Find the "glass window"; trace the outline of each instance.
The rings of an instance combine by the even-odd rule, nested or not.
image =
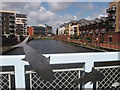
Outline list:
[[[109,42],[112,42],[112,36],[109,36]]]

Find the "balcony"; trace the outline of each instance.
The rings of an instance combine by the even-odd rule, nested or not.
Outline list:
[[[116,16],[113,16],[108,18],[111,20],[115,20],[116,18]]]
[[[15,19],[11,18],[10,17],[9,21],[14,22],[15,22]]]
[[[14,28],[9,28],[10,31],[14,31],[16,29]]]
[[[10,15],[10,18],[15,18],[15,15]]]
[[[53,69],[54,75],[56,79],[52,82],[51,83],[47,81],[46,83],[42,78],[38,77],[36,73],[32,71],[31,70],[29,66],[28,62],[20,60],[25,57],[24,56],[24,55],[3,56],[0,56],[0,66],[2,66],[3,71],[0,71],[0,76],[3,78],[0,78],[0,82],[2,80],[0,87],[1,90],[5,89],[18,88],[22,88],[25,90],[25,88],[34,89],[32,90],[36,89],[36,90],[45,88],[47,89],[51,88],[54,89],[63,88],[61,89],[69,88],[78,89],[78,90],[83,87],[88,88],[92,88],[93,86],[93,84],[88,83],[84,86],[81,85],[75,86],[73,82],[74,79],[81,77],[82,72],[85,71],[89,72],[93,66],[94,68],[98,70],[105,75],[105,77],[101,82],[97,82],[96,85],[97,87],[95,88],[101,88],[101,90],[104,88],[113,88],[117,89],[117,87],[112,87],[112,85],[114,82],[118,82],[120,79],[119,72],[120,68],[119,56],[118,58],[119,53],[117,52],[111,52],[105,53],[107,52],[102,53],[98,52],[100,53],[84,53],[66,54],[45,54],[43,55],[47,57],[50,56],[51,58],[50,63]],[[117,61],[119,62],[116,62]]]
[[[115,20],[116,19],[116,15],[114,14],[108,14],[108,19],[111,20]]]
[[[106,10],[108,14],[109,13],[112,13],[116,11],[116,7],[111,7],[113,8],[110,8]]]
[[[116,26],[116,24],[112,24],[111,27],[115,28]]]
[[[15,26],[15,23],[10,23],[9,25],[11,26]]]

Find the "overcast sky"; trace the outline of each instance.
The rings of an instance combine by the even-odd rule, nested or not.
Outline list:
[[[44,24],[52,25],[53,27],[53,32],[55,32],[56,28],[60,27],[58,26],[66,22],[73,20],[78,20],[83,18],[87,19],[91,19],[102,16],[106,16],[107,15],[106,10],[108,8],[109,4],[109,2],[5,2],[3,3],[2,4],[2,8],[3,10],[7,10],[16,11],[18,13],[27,14],[28,18],[28,25],[33,26],[33,25]]]

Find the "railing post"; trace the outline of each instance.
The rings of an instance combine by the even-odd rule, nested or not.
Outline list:
[[[10,74],[8,74],[9,82],[9,90],[11,90],[11,79]]]
[[[20,89],[25,90],[25,72],[24,65],[15,65],[15,80],[16,84],[15,82],[16,88],[16,90],[18,89],[19,90]]]
[[[32,73],[30,73],[30,90],[32,90]]]
[[[95,60],[91,60],[91,62],[87,63],[89,62],[85,63],[85,71],[90,72],[92,67],[93,67],[94,61]],[[89,84],[92,82],[87,82],[89,83],[85,84],[85,90],[93,90],[93,84]]]

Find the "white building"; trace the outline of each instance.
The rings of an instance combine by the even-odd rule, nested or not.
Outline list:
[[[27,34],[27,15],[25,14],[16,14],[16,22],[15,20],[16,24],[16,31],[17,35],[19,35],[26,36]]]

